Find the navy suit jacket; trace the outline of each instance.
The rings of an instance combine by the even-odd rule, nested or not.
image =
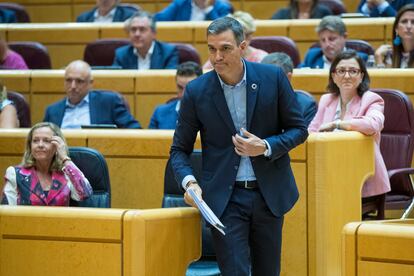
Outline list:
[[[317,107],[316,102],[313,97],[307,95],[300,92],[296,92],[297,99],[301,107],[303,116],[307,127],[308,127],[310,123],[313,119],[315,116],[317,111]]]
[[[324,64],[322,48],[316,47],[314,48],[310,48],[306,54],[303,63],[299,65],[299,67],[304,68],[310,67],[311,68],[323,68]],[[357,52],[358,55],[366,62],[368,58],[368,55],[362,52]]]
[[[122,99],[118,94],[108,91],[98,91],[94,90],[89,92],[89,103],[91,124],[114,124],[118,126],[118,128],[141,128],[140,124],[134,118],[126,108]],[[43,121],[55,123],[56,125],[61,126],[65,111],[66,103],[66,98],[47,107]]]
[[[414,0],[389,0],[388,3],[390,4],[381,14],[378,9],[379,8],[374,8],[370,10],[370,12],[369,16],[372,17],[394,17],[397,13],[400,8],[408,4],[414,4]],[[366,2],[366,0],[361,0],[358,7],[358,12],[363,13],[362,11],[362,7]]]
[[[155,15],[156,21],[189,21],[191,16],[192,5],[191,4],[192,0],[174,0],[171,4],[161,11]],[[220,0],[216,0],[212,10],[207,14],[205,20],[214,20],[218,18],[223,17],[232,12],[232,6],[228,3],[224,1]]]
[[[308,133],[302,114],[301,108],[286,76],[279,67],[271,65],[246,62],[247,124],[247,130],[257,136],[266,139],[272,149],[271,157],[259,156],[250,158],[259,187],[260,191],[272,213],[276,216],[280,217],[290,209],[298,199],[298,192],[293,174],[290,165],[289,151],[306,140]],[[177,182],[181,184],[185,176],[193,174],[190,164],[189,157],[193,150],[193,146],[199,130],[201,138],[203,161],[201,178],[198,180],[203,191],[203,198],[217,216],[221,216],[232,194],[240,160],[240,156],[236,154],[231,137],[237,133],[229,111],[225,97],[216,72],[213,70],[188,83],[182,101],[170,154],[171,162]]]
[[[128,7],[118,6],[117,5],[113,20],[113,22],[123,22],[127,19],[131,17],[136,11],[133,9]],[[93,10],[87,11],[83,13],[78,16],[76,21],[79,22],[94,22],[94,14],[97,8],[94,8]]]
[[[173,45],[166,43],[155,41],[154,50],[151,59],[150,69],[176,69],[179,61],[179,57],[177,48]],[[135,55],[133,49],[135,48],[131,45],[126,45],[116,49],[114,59],[113,66],[119,66],[123,69],[138,69],[138,57]]]
[[[175,129],[177,121],[178,115],[177,110],[176,112],[176,107],[178,100],[178,99],[165,104],[157,106],[150,120],[150,123],[148,127],[150,129]]]
[[[6,9],[0,9],[0,23],[13,23],[17,22],[17,19],[14,11]]]

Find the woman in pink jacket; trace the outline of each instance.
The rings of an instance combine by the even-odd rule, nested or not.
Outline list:
[[[353,51],[344,51],[335,58],[330,68],[329,83],[327,88],[330,93],[323,95],[319,101],[318,110],[308,129],[311,132],[334,131],[340,130],[351,131],[358,131],[366,135],[372,135],[375,140],[375,174],[367,179],[362,189],[363,202],[374,200],[375,196],[383,194],[390,191],[390,184],[385,164],[380,151],[380,133],[383,128],[384,122],[384,102],[382,98],[375,93],[369,91],[370,80],[366,68],[364,61]]]

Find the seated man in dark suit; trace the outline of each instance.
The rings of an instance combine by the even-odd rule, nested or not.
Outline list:
[[[294,65],[289,55],[281,52],[276,52],[265,56],[261,63],[266,64],[272,64],[280,67],[284,71],[290,82],[292,77]],[[308,126],[316,114],[317,110],[316,102],[310,97],[304,94],[296,92],[296,96],[299,103],[302,109],[303,116],[305,120],[306,126]]]
[[[149,69],[176,69],[179,58],[177,48],[173,45],[167,43],[163,43],[156,40],[156,23],[152,15],[144,11],[140,11],[130,18],[125,23],[125,29],[128,34],[131,41],[131,45],[122,46],[116,50],[114,59],[113,66],[118,66],[124,69],[136,69],[140,70]]]
[[[151,118],[150,123],[148,128],[153,129],[175,129],[179,111],[181,104],[181,99],[184,93],[185,88],[187,84],[191,81],[195,79],[203,74],[202,69],[198,63],[190,61],[180,64],[177,68],[176,79],[177,93],[177,97],[174,99],[164,104],[157,106]]]
[[[358,6],[358,12],[362,13],[367,16],[372,17],[395,17],[400,8],[408,4],[414,4],[414,0],[367,0],[361,0]]]
[[[65,74],[65,81],[64,85],[66,91],[67,97],[58,102],[48,106],[43,121],[54,123],[62,128],[79,128],[83,125],[100,124],[114,124],[119,128],[141,128],[139,124],[126,108],[123,98],[117,93],[106,91],[91,90],[93,82],[90,66],[85,61],[78,60],[72,62],[66,67]]]
[[[345,24],[339,16],[325,16],[320,22],[316,30],[318,34],[319,38],[320,47],[310,48],[306,54],[303,62],[299,67],[306,68],[304,67],[317,68],[324,68],[329,69],[332,61],[337,55],[346,49],[345,45],[347,38],[347,33]],[[358,55],[366,62],[368,57],[366,53],[358,52]]]
[[[6,9],[0,9],[0,23],[13,23],[17,22],[17,19],[14,11]]]
[[[120,0],[96,0],[96,7],[91,10],[85,12],[78,16],[76,22],[97,22],[102,23],[119,22],[123,22],[127,19],[131,17],[136,11],[136,10],[130,7],[124,7],[119,5]]]
[[[192,21],[213,20],[227,15],[232,12],[232,7],[227,1],[223,0],[173,0],[171,4],[161,11],[155,15],[156,20],[161,21]]]

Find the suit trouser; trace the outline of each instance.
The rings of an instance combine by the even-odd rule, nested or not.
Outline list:
[[[229,202],[223,214],[220,219],[226,227],[224,236],[214,228],[211,228],[217,259],[221,272],[223,276],[276,276],[280,274],[280,262],[282,235],[283,217],[275,217],[267,206],[259,190],[251,190],[235,187]]]

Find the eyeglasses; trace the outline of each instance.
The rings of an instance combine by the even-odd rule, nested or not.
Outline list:
[[[352,68],[348,69],[342,68],[337,68],[339,69],[335,69],[334,73],[341,77],[343,77],[348,73],[350,77],[355,77],[359,75],[361,71],[360,69]]]
[[[65,82],[69,84],[71,84],[74,80],[77,85],[82,85],[86,83],[87,83],[88,79],[72,78],[74,79],[70,78],[65,78]]]

